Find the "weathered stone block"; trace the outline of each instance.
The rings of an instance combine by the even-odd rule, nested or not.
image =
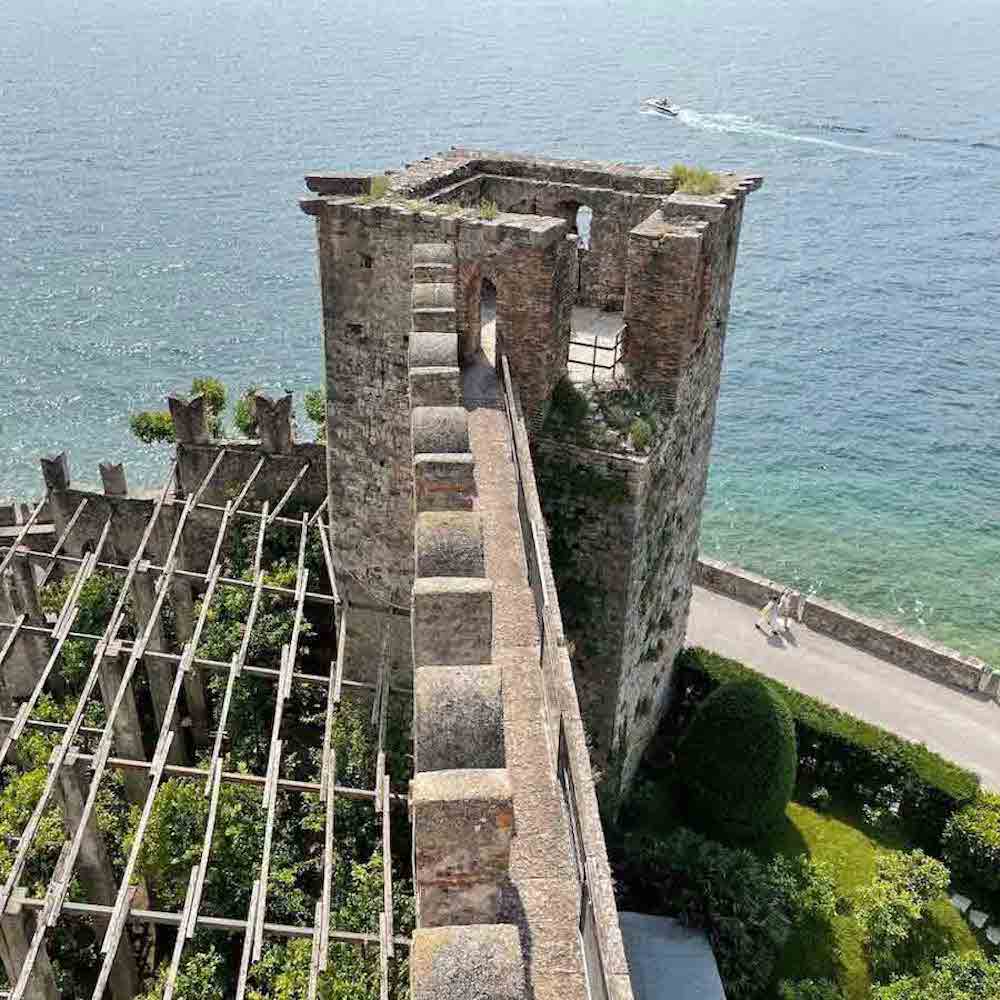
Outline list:
[[[502,688],[502,668],[493,666],[425,666],[415,671],[414,681],[415,767],[418,772],[471,768],[503,768],[505,764]]]
[[[463,511],[424,512],[416,518],[416,577],[485,577],[485,566],[482,527],[478,513]]]
[[[411,804],[414,828],[414,876],[417,889],[417,926],[426,927],[453,924],[489,923],[496,922],[500,883],[508,877],[511,839],[514,831],[513,792],[506,769],[462,769],[417,773],[411,785]]]
[[[435,307],[414,307],[412,313],[412,323],[414,331],[427,332],[455,329],[456,313],[454,307],[433,306]]]
[[[182,396],[168,395],[167,400],[170,414],[172,419],[176,442],[184,444],[206,444],[210,439],[207,420],[208,410],[204,396],[200,394],[189,400]]]
[[[105,495],[112,496],[124,496],[128,494],[126,479],[122,463],[99,463],[99,470]]]
[[[410,333],[408,362],[411,369],[427,367],[454,367],[458,365],[457,346],[457,334],[452,332],[430,331],[418,332]]]
[[[63,452],[57,455],[41,457],[40,462],[43,478],[47,489],[54,491],[62,491],[68,489],[70,485],[70,475],[67,452]]]
[[[474,474],[475,465],[472,453],[462,454],[417,454],[414,458],[414,485],[416,509],[418,513],[435,510],[471,510],[476,493]]]
[[[493,586],[490,580],[453,577],[415,579],[412,597],[412,625],[414,666],[490,663],[492,658],[492,632]]]
[[[414,264],[439,263],[453,264],[455,257],[455,250],[452,245],[441,243],[425,243],[414,245],[412,259]]]
[[[409,378],[411,402],[414,407],[433,406],[458,406],[461,401],[460,371],[458,365],[410,368]]]
[[[254,413],[263,450],[270,453],[282,454],[290,452],[293,447],[291,423],[292,407],[292,396],[290,392],[277,399],[273,399],[261,393],[254,393]]]
[[[419,929],[415,931],[410,955],[410,994],[413,1000],[523,1000],[527,993],[523,955],[516,926],[509,924],[486,924],[470,926],[451,926]]]
[[[454,284],[450,282],[423,282],[414,284],[412,292],[412,304],[415,309],[420,308],[448,307],[453,308],[455,304],[455,291]]]
[[[471,452],[467,411],[460,407],[418,407],[413,409],[411,421],[413,450],[414,454],[427,453],[464,453]]]

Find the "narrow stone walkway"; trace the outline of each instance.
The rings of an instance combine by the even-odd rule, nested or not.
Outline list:
[[[500,402],[469,399],[467,406],[478,493],[477,505],[483,526],[487,575],[494,583],[493,662],[503,667],[506,761],[513,785],[516,832],[512,844],[509,886],[504,889],[501,920],[519,925],[533,1000],[584,1000],[587,994],[576,928],[579,893],[567,823],[549,757],[540,669],[540,645],[533,597],[528,582],[517,508],[516,475],[509,448],[507,418]],[[485,383],[479,375],[475,379],[477,397],[481,395]]]
[[[695,586],[686,641],[740,661],[785,684],[908,739],[921,742],[943,756],[978,773],[986,786],[1000,791],[1000,705],[992,699],[944,686],[793,622],[793,636],[784,641],[768,637],[754,627],[759,610],[718,594]]]

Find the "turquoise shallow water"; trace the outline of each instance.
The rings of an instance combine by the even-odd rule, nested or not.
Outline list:
[[[768,183],[751,201],[743,236],[702,549],[917,629],[1000,663],[1000,271],[1000,104],[996,97],[1000,8],[993,0],[935,3],[787,0],[697,2],[508,0],[338,5],[309,0],[153,0],[138,7],[120,0],[6,0],[0,51],[0,494],[38,492],[37,456],[68,446],[77,480],[94,480],[98,460],[125,458],[132,483],[153,482],[164,475],[164,452],[133,445],[125,416],[203,373],[219,374],[235,389],[254,381],[300,390],[316,382],[321,352],[311,224],[295,206],[305,168],[390,166],[453,143],[668,164],[680,160],[763,172]],[[639,113],[640,99],[666,91],[685,109],[677,122]]]

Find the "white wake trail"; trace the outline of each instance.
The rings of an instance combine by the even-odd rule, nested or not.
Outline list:
[[[724,113],[706,114],[681,108],[676,120],[690,127],[710,131],[759,135],[787,141],[816,145],[869,155],[882,156],[899,156],[895,152],[856,145],[823,138],[799,135],[759,122],[751,117]]]

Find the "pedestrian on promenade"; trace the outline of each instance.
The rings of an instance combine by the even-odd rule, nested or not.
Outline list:
[[[797,594],[790,588],[785,588],[778,601],[776,617],[780,616],[783,622],[783,630],[788,633],[791,634],[790,624],[793,601]]]
[[[769,600],[760,610],[760,614],[755,624],[755,627],[766,634],[777,635],[777,609],[780,597],[778,593],[774,592]]]

